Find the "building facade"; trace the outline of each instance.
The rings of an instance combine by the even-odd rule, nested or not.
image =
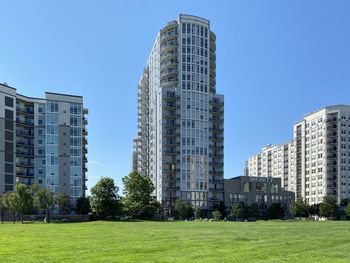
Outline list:
[[[158,34],[138,86],[138,129],[139,149],[137,150],[139,163],[138,169],[143,175],[150,176],[155,186],[157,199],[161,202],[164,213],[170,215],[173,208],[175,200],[179,198],[201,209],[211,211],[216,204],[224,201],[223,173],[224,111],[224,96],[216,94],[216,36],[210,29],[210,24],[208,20],[199,17],[188,15],[179,15],[178,19],[167,24]]]
[[[87,122],[86,115],[88,110],[83,108],[83,98],[79,96],[66,95],[46,92],[46,99],[28,97],[18,94],[15,89],[4,84],[0,84],[0,193],[14,191],[17,182],[29,185],[36,183],[49,189],[56,194],[62,194],[70,197],[73,204],[77,198],[85,195],[87,176]]]
[[[281,182],[281,178],[264,177],[246,176],[241,176],[233,178],[224,180],[225,190],[225,206],[228,210],[234,205],[238,203],[243,203],[248,206],[255,204],[258,206],[259,213],[261,218],[267,217],[268,208],[273,204],[280,204],[287,214],[291,202],[295,199],[294,192],[289,191],[285,191]]]
[[[295,192],[296,197],[301,197],[311,204],[321,203],[325,195],[331,195],[336,197],[339,202],[344,199],[350,198],[350,105],[335,105],[329,106],[306,115],[304,119],[294,125],[294,138],[292,142],[282,146],[284,149],[288,148],[288,157],[281,161],[277,158],[277,163],[287,162],[284,167],[289,166],[284,171],[278,170],[277,174],[272,172],[267,174],[259,173],[261,158],[265,152],[264,148],[261,154],[253,156],[247,161],[245,171],[246,175],[253,176],[257,175],[284,178],[283,186],[287,189]],[[270,146],[269,149],[273,151],[280,146]],[[273,155],[270,161],[275,162]]]

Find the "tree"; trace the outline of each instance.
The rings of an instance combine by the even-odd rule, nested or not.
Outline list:
[[[135,171],[126,176],[121,179],[124,185],[124,191],[123,189],[124,196],[122,199],[123,208],[126,215],[137,218],[142,219],[148,219],[153,218],[160,209],[160,205],[153,193],[154,193],[155,188],[150,178],[146,176],[143,176],[139,173]]]
[[[290,211],[294,216],[299,217],[307,217],[309,214],[309,208],[308,204],[306,204],[302,198],[297,198],[297,200],[290,205]]]
[[[26,185],[20,183],[16,185],[16,192],[10,193],[7,197],[7,206],[14,214],[15,219],[13,220],[17,220],[15,214],[17,213],[21,215],[21,221],[23,225],[23,216],[31,211],[33,207],[33,198],[31,188]]]
[[[241,202],[233,205],[231,209],[231,216],[235,218],[236,220],[239,219],[244,219],[246,216],[246,205],[242,202]]]
[[[191,212],[193,212],[192,206],[189,204],[185,202],[178,198],[175,202],[174,209],[175,210],[174,212],[175,216],[179,218],[180,219],[185,219],[191,216]]]
[[[312,204],[311,206],[310,204],[310,209],[309,213],[312,215],[319,215],[320,211],[320,204]]]
[[[331,216],[335,217],[338,211],[338,207],[336,198],[333,196],[325,196],[322,203],[320,205],[320,215],[325,217],[329,217]]]
[[[84,215],[86,215],[90,212],[91,208],[90,205],[90,201],[88,197],[81,197],[77,199],[75,208],[75,212],[82,215],[82,216],[84,220]]]
[[[255,203],[251,204],[248,208],[247,206],[247,217],[255,218],[259,218],[259,209],[257,204]]]
[[[221,214],[222,216],[226,216],[226,210],[225,212],[226,208],[224,202],[215,202],[213,206],[213,210],[218,210]]]
[[[0,194],[0,219],[2,224],[3,224],[3,220],[5,212],[8,210],[6,199],[7,199],[7,195],[5,194]]]
[[[62,194],[61,194],[56,197],[56,201],[59,208],[60,213],[64,214],[68,214],[72,212],[73,210],[73,206],[70,201],[70,197]]]
[[[95,186],[91,188],[91,194],[90,203],[93,214],[94,213],[101,218],[106,218],[111,216],[115,216],[118,212],[119,206],[119,197],[117,193],[119,189],[114,183],[114,181],[112,178],[104,177],[99,180],[99,181]]]
[[[33,199],[34,207],[38,210],[44,211],[45,212],[46,222],[50,224],[50,217],[51,211],[54,207],[55,203],[55,198],[54,193],[49,190],[46,188],[44,188],[39,185],[34,185],[33,184],[32,189],[34,193]]]
[[[198,207],[197,206],[194,210],[194,213],[195,219],[200,219],[202,214],[202,210]]]
[[[214,210],[212,213],[212,217],[214,221],[220,221],[222,216],[222,213],[218,210]]]
[[[284,210],[281,205],[280,203],[274,203],[269,207],[268,211],[268,215],[269,219],[280,219],[284,217]]]
[[[347,217],[348,216],[349,218],[350,214],[350,204],[348,204],[345,209],[345,213]]]
[[[343,207],[347,207],[348,205],[349,203],[350,205],[350,199],[346,198],[344,199],[342,199],[340,203],[340,206]]]

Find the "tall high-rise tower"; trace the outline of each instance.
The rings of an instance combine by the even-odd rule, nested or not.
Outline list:
[[[210,29],[210,24],[208,20],[199,17],[188,15],[179,15],[178,19],[167,24],[158,34],[138,86],[138,148],[137,153],[138,165],[137,170],[146,176],[150,176],[156,188],[156,195],[162,206],[165,215],[171,215],[176,198],[179,198],[205,211],[211,211],[217,206],[224,202],[223,171],[224,113],[224,96],[216,94],[216,36]]]

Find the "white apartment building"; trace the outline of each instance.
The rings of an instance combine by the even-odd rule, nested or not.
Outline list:
[[[133,168],[146,176],[150,176],[155,186],[157,198],[161,203],[165,215],[171,215],[175,200],[179,198],[205,211],[211,211],[214,206],[224,202],[223,165],[223,147],[224,97],[216,94],[216,36],[210,29],[210,24],[208,20],[199,17],[188,15],[179,15],[178,19],[167,24],[158,34],[138,86],[138,123],[137,146],[134,152],[135,163],[139,166]]]
[[[263,148],[262,152],[249,158],[246,164],[246,175],[253,176],[280,177],[286,190],[294,191],[297,197],[302,197],[310,204],[314,204],[321,203],[325,195],[332,195],[336,197],[339,203],[342,199],[350,198],[350,105],[336,105],[329,106],[306,115],[303,120],[294,125],[294,140],[284,145],[270,146]]]
[[[77,198],[85,195],[87,176],[87,118],[88,110],[83,108],[83,98],[79,96],[46,92],[45,98],[38,98],[28,97],[17,93],[16,89],[4,84],[0,84],[0,193],[14,191],[17,182],[29,185],[36,183],[42,185],[56,194],[62,194],[70,198],[73,204]]]

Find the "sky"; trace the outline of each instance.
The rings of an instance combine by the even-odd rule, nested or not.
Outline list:
[[[0,0],[0,82],[6,82],[21,94],[36,97],[43,97],[46,91],[84,96],[85,107],[89,108],[88,143],[88,186],[89,190],[101,177],[113,177],[118,186],[122,187],[121,178],[131,171],[132,141],[137,131],[137,84],[158,32],[168,22],[176,19],[179,13],[201,16],[211,21],[211,29],[217,36],[217,93],[225,95],[225,178],[242,175],[246,160],[266,145],[284,143],[293,138],[293,124],[303,118],[305,114],[328,105],[339,104],[350,104],[350,1],[297,0],[283,1],[276,0],[224,1],[195,0],[161,1],[104,1],[34,1]]]

